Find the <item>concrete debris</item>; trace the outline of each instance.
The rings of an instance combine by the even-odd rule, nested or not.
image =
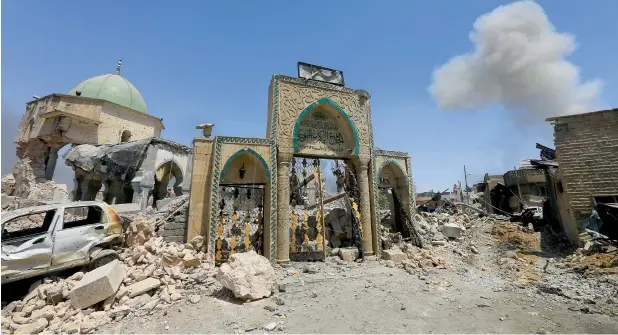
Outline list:
[[[350,262],[354,261],[359,258],[359,253],[358,248],[340,248],[339,251],[339,256],[343,261]]]
[[[200,301],[201,297],[198,295],[193,295],[189,296],[189,301],[194,304],[196,304]]]
[[[222,264],[216,276],[217,280],[226,288],[231,290],[236,298],[244,300],[254,300],[268,297],[277,290],[277,276],[270,262],[264,257],[252,250],[248,252],[233,254],[227,263]]]
[[[313,274],[318,273],[318,269],[315,265],[311,264],[306,264],[303,268],[303,272],[306,273]]]
[[[125,242],[128,247],[134,246],[143,245],[154,235],[154,228],[151,221],[145,217],[138,215],[133,220],[125,231]]]
[[[36,321],[18,327],[14,332],[14,334],[37,334],[41,332],[46,328],[48,324],[48,320],[44,318],[39,318],[41,319],[36,319]]]
[[[133,298],[147,292],[155,289],[161,286],[161,281],[156,278],[147,278],[147,279],[137,282],[127,287],[128,294],[129,298]]]
[[[208,294],[214,294],[221,287],[215,278],[216,271],[212,259],[203,252],[203,239],[195,239],[188,243],[182,244],[165,242],[163,237],[154,236],[153,221],[144,215],[138,215],[138,220],[129,223],[126,235],[129,247],[119,250],[119,259],[89,272],[76,272],[66,278],[54,277],[35,282],[23,300],[12,302],[3,309],[3,319],[8,318],[10,322],[3,322],[3,331],[19,333],[57,332],[68,333],[88,333],[111,321],[119,321],[131,314],[144,314],[162,306],[168,306],[184,299],[193,302],[201,300],[200,294],[185,294],[188,292],[207,289]],[[255,274],[252,278],[265,276],[261,274]],[[258,272],[264,267],[256,267]],[[10,329],[10,324],[16,325]]]
[[[389,250],[384,250],[382,256],[383,259],[392,261],[396,264],[400,264],[401,263],[406,259],[407,259],[407,255],[405,253],[398,249],[391,249]]]
[[[442,230],[442,234],[447,237],[450,238],[457,239],[455,238],[460,238],[462,234],[462,228],[459,226],[455,224],[448,223],[443,226]]]
[[[82,309],[104,300],[115,293],[124,279],[125,275],[124,269],[122,265],[119,261],[115,260],[107,264],[85,274],[81,280],[77,282],[69,294],[72,306],[77,309]]]

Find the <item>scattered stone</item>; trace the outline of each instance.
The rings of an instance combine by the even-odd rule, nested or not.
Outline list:
[[[391,268],[397,267],[396,266],[395,262],[391,261],[393,260],[388,260],[386,261],[385,262],[385,266]]]
[[[15,330],[14,334],[37,334],[41,332],[46,328],[48,324],[48,320],[44,318],[40,318],[35,321],[31,323],[20,326]]]
[[[392,261],[396,264],[400,264],[403,261],[407,259],[407,255],[405,253],[398,249],[392,249],[388,250],[383,250],[382,255],[383,260]]]
[[[200,301],[201,297],[198,295],[190,295],[189,297],[189,301],[194,304],[196,304]]]
[[[359,256],[359,253],[357,248],[340,248],[339,251],[339,255],[342,260],[347,262],[351,262],[356,260]]]
[[[313,274],[318,273],[318,267],[313,264],[305,264],[303,268],[303,272]]]
[[[276,308],[276,307],[270,305],[266,305],[265,307],[264,305],[264,309],[270,312],[275,312]]]
[[[172,301],[177,301],[181,299],[182,299],[182,294],[181,294],[177,292],[173,293],[172,293],[170,297]]]
[[[248,252],[232,254],[227,263],[222,264],[216,276],[217,280],[225,287],[229,289],[233,292],[235,297],[244,300],[253,300],[268,297],[277,290],[277,284],[276,282],[277,276],[269,260],[252,250]]]
[[[278,306],[282,306],[286,304],[285,303],[283,299],[277,296],[276,295],[273,299],[273,300]]]
[[[161,284],[160,280],[153,278],[148,278],[144,280],[133,284],[127,287],[128,295],[131,298],[138,296],[144,293],[154,289],[158,288]]]
[[[455,238],[460,238],[462,233],[462,228],[459,226],[455,224],[450,223],[446,223],[442,228],[442,234],[447,237],[450,238],[457,239]]]
[[[277,323],[276,322],[272,322],[267,324],[263,326],[264,330],[268,331],[272,331],[276,329],[277,325]]]
[[[310,297],[313,298],[317,298],[318,296],[316,292],[314,291],[313,290],[310,294]]]
[[[54,308],[50,305],[48,305],[43,308],[38,310],[33,311],[31,316],[30,319],[33,320],[43,318],[49,321],[53,319],[55,315],[56,314]]]
[[[148,302],[141,307],[139,308],[142,310],[149,311],[147,312],[154,310],[152,309],[156,308],[160,301],[161,300],[156,298],[154,299],[153,299]]]
[[[70,322],[72,323],[66,323],[62,325],[62,333],[71,334],[75,334],[80,332],[80,328],[79,323],[75,322]]]
[[[506,251],[504,255],[505,257],[506,258],[517,259],[518,257],[516,252],[514,251]]]
[[[475,254],[479,254],[479,250],[474,246],[472,246],[470,247],[471,251]]]
[[[187,268],[199,267],[201,263],[201,261],[188,252],[183,258],[182,261],[184,266]]]
[[[281,283],[277,286],[279,287],[279,292],[286,292],[286,285],[285,283]]]
[[[69,293],[71,303],[75,309],[82,309],[104,300],[115,293],[124,279],[125,275],[123,266],[119,261],[115,260],[114,261],[93,270],[84,275],[82,279],[77,283]]]
[[[431,242],[433,244],[431,245],[438,246],[444,246],[446,243],[446,241],[442,240],[435,240]]]

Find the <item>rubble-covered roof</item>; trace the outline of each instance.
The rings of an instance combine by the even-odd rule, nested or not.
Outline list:
[[[135,174],[139,169],[145,157],[149,146],[153,145],[170,151],[179,154],[191,154],[191,148],[175,142],[159,138],[154,137],[141,140],[111,145],[98,145],[98,146],[87,144],[79,145],[72,148],[63,156],[67,165],[101,176],[105,179],[114,180],[122,182],[129,182],[134,178]]]

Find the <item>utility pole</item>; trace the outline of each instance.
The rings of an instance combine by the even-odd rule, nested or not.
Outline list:
[[[469,195],[468,190],[467,177],[468,175],[466,170],[466,166],[464,164],[464,169],[465,185],[466,189],[465,189],[467,201],[468,206],[469,204]]]

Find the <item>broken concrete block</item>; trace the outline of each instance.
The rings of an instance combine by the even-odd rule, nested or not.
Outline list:
[[[460,238],[462,233],[462,228],[454,224],[448,223],[443,226],[442,233],[445,236],[449,238]]]
[[[45,318],[41,318],[33,322],[19,327],[15,330],[14,334],[37,334],[44,330],[47,326],[48,322]]]
[[[156,278],[148,278],[144,280],[133,284],[127,287],[129,297],[132,298],[154,289],[158,288],[161,284],[160,280]]]
[[[53,319],[56,314],[54,309],[51,305],[47,305],[41,309],[33,311],[31,317],[32,320],[43,318],[49,321]]]
[[[201,262],[199,259],[195,258],[192,254],[188,253],[182,259],[183,264],[186,268],[197,267],[199,267]]]
[[[400,250],[398,249],[391,249],[387,250],[383,250],[382,255],[383,259],[388,261],[388,260],[392,261],[396,264],[400,264],[403,261],[407,259],[407,255]]]
[[[57,285],[52,287],[51,287],[46,290],[46,298],[48,303],[55,305],[59,303],[64,300],[62,293],[63,287],[64,286]]]
[[[21,300],[24,304],[26,303],[33,298],[37,297],[39,293],[39,287],[42,283],[42,279],[39,279],[32,283],[29,289],[29,293]]]
[[[69,293],[70,300],[73,307],[77,309],[82,309],[104,300],[115,293],[124,279],[125,275],[123,265],[119,261],[115,260],[107,264],[85,274],[81,280],[75,284],[73,288]]]
[[[269,260],[252,250],[248,252],[234,254],[230,257],[229,262],[225,263],[220,267],[216,277],[221,284],[232,291],[235,297],[244,300],[253,300],[268,297],[277,290],[277,276]],[[174,299],[172,294],[172,301]]]
[[[359,253],[357,248],[340,248],[339,251],[339,255],[342,260],[347,261],[354,261],[359,257]]]

